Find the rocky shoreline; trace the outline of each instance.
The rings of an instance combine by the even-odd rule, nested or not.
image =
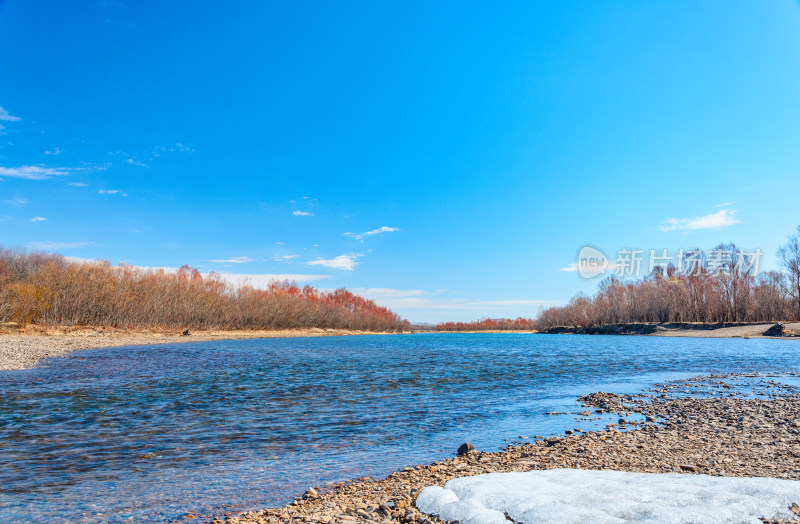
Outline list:
[[[485,473],[567,468],[663,473],[668,472],[747,477],[758,476],[800,480],[800,388],[775,381],[774,377],[732,374],[693,378],[655,387],[643,394],[623,396],[599,392],[581,397],[582,408],[576,413],[576,429],[561,437],[538,438],[529,442],[518,441],[499,452],[485,452],[463,449],[464,454],[425,465],[406,468],[380,480],[365,478],[307,490],[305,494],[284,507],[218,517],[212,522],[247,523],[274,523],[295,522],[328,524],[362,522],[434,523],[443,521],[419,512],[413,502],[424,487],[444,484],[448,479]],[[579,422],[599,413],[613,413],[619,420],[602,431],[581,432]],[[770,515],[764,515],[763,522],[773,522]]]

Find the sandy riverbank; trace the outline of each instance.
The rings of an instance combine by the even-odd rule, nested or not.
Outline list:
[[[224,331],[220,330],[190,331],[188,335],[182,335],[180,331],[131,331],[97,328],[50,328],[35,326],[29,326],[23,331],[7,325],[0,334],[0,370],[23,369],[34,367],[43,359],[62,356],[76,350],[123,346],[194,342],[198,341],[267,338],[357,335],[378,334],[373,332],[337,329],[320,329],[316,328],[266,331],[252,330]]]
[[[708,377],[675,382],[655,389],[652,394],[621,397],[613,394],[595,393],[580,399],[584,406],[577,411],[575,426],[598,412],[614,413],[624,420],[636,412],[648,418],[640,424],[626,423],[619,426],[631,430],[620,432],[616,426],[600,431],[514,443],[502,452],[490,453],[477,452],[399,471],[381,480],[365,479],[318,488],[286,506],[225,518],[228,522],[251,523],[314,522],[326,524],[352,522],[441,522],[435,518],[420,513],[413,504],[417,495],[424,487],[444,484],[448,479],[485,473],[567,468],[643,472],[663,472],[700,473],[718,476],[758,476],[800,480],[800,390],[759,377],[748,390],[757,392],[759,398],[748,398],[735,388],[737,382],[752,378],[732,375],[723,377]],[[688,394],[709,398],[676,397]]]
[[[708,338],[784,338],[765,336],[764,332],[774,326],[774,323],[766,323],[764,324],[758,324],[724,327],[712,329],[672,328],[668,326],[663,326],[651,335],[655,336],[695,337]],[[784,328],[792,332],[796,332],[800,331],[800,323],[785,323]]]

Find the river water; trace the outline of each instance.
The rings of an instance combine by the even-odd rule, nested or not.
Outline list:
[[[69,522],[173,521],[286,503],[311,486],[367,475],[379,477],[406,466],[449,457],[464,440],[483,450],[498,450],[522,436],[557,434],[572,428],[600,429],[612,419],[590,420],[578,416],[577,396],[597,390],[635,394],[653,383],[709,373],[738,372],[786,373],[800,370],[800,346],[795,341],[650,337],[505,334],[418,334],[220,341],[88,350],[48,361],[36,369],[0,372],[0,521]],[[569,412],[559,416],[545,415],[548,411]]]

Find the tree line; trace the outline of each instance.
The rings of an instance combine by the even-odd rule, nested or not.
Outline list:
[[[710,251],[723,256],[709,260],[702,249],[687,250],[688,258],[697,262],[689,268],[679,268],[673,264],[655,266],[650,274],[638,279],[625,279],[612,275],[600,281],[597,292],[592,296],[577,294],[565,306],[546,308],[534,319],[484,319],[472,322],[448,322],[435,325],[436,331],[531,330],[546,331],[560,327],[585,329],[620,324],[655,323],[696,323],[763,322],[800,320],[800,227],[776,253],[783,271],[760,272],[735,244],[720,244]]]
[[[393,332],[409,330],[410,324],[388,309],[344,289],[324,291],[309,286],[301,287],[290,281],[272,282],[267,289],[257,289],[247,285],[233,285],[214,273],[204,276],[196,269],[184,266],[174,272],[138,268],[122,264],[114,266],[107,262],[74,262],[60,255],[0,247],[0,322],[15,322],[21,326],[31,323],[55,326],[105,326],[126,329],[249,329],[331,328]]]
[[[536,330],[536,321],[533,319],[520,317],[515,319],[507,318],[494,318],[496,319],[487,318],[469,322],[447,322],[436,324],[434,328],[437,331],[483,331],[506,330]]]
[[[601,281],[595,296],[575,295],[566,306],[545,309],[537,317],[537,329],[544,331],[557,327],[585,328],[616,324],[639,323],[692,322],[716,323],[735,322],[765,322],[800,319],[800,226],[778,252],[778,258],[784,271],[770,271],[758,273],[737,254],[741,252],[735,244],[719,245],[714,251],[729,254],[725,259],[715,261],[714,271],[710,270],[708,260],[702,260],[692,272],[681,272],[673,265],[656,267],[649,275],[637,280],[627,281],[611,276]]]

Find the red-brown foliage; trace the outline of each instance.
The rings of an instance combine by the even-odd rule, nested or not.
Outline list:
[[[186,265],[173,273],[157,270],[146,270],[125,265],[115,267],[107,263],[73,262],[59,255],[0,248],[0,321],[54,325],[87,325],[123,328],[263,329],[316,328],[333,328],[376,331],[401,331],[409,329],[410,324],[388,309],[343,289],[327,292],[307,286],[301,288],[292,282],[274,282],[265,290],[232,285],[213,273],[205,277]]]
[[[535,320],[521,317],[515,319],[504,318],[494,319],[488,318],[470,322],[449,322],[437,324],[434,330],[441,331],[483,331],[506,330],[535,330]]]

